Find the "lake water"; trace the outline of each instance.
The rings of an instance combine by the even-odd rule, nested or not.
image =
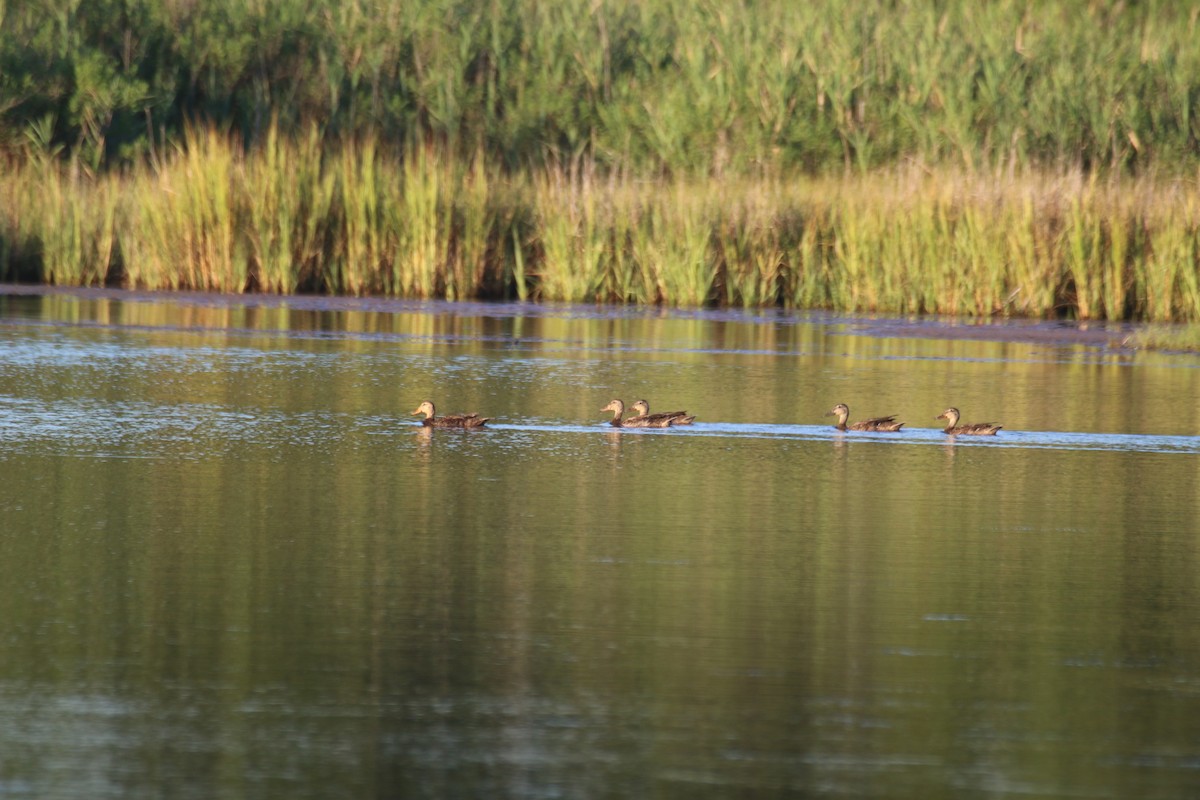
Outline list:
[[[1180,798],[1200,792],[1200,357],[1123,351],[1120,331],[1083,332],[1050,323],[987,327],[807,315],[655,312],[565,307],[4,290],[0,315],[0,798],[646,797]],[[599,409],[615,397],[698,414],[691,429],[614,432]],[[486,432],[426,431],[408,413],[427,398],[443,412],[476,411],[496,418]],[[824,413],[842,401],[856,418],[896,413],[911,426],[898,434],[836,433]],[[1004,423],[995,439],[946,438],[933,417],[952,404],[969,420]]]

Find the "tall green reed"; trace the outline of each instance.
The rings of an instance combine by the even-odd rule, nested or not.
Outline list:
[[[325,169],[319,133],[314,126],[301,138],[294,140],[280,137],[277,126],[272,126],[256,157],[247,160],[243,184],[238,188],[249,197],[245,204],[247,245],[253,282],[260,291],[287,294],[315,286],[328,249],[335,192],[334,175]]]
[[[395,205],[396,170],[386,170],[386,176],[380,176],[377,143],[372,136],[361,140],[352,140],[343,144],[338,154],[335,176],[335,203],[337,215],[334,221],[335,237],[330,257],[324,260],[323,283],[331,291],[341,294],[359,295],[383,288],[380,283],[386,261],[389,256],[385,232],[396,219],[390,212]]]
[[[536,226],[542,260],[538,272],[537,296],[543,300],[582,302],[594,300],[603,282],[612,249],[610,227],[604,195],[596,188],[592,173],[576,168],[545,170],[535,181],[533,188]]]
[[[713,231],[707,198],[681,183],[655,197],[643,217],[633,243],[633,256],[644,273],[652,279],[657,291],[657,302],[673,306],[696,307],[708,304],[713,298],[719,263],[711,242]]]
[[[772,183],[764,183],[759,191],[748,190],[741,202],[714,209],[714,239],[719,252],[719,284],[722,304],[758,307],[775,304],[780,296],[782,278],[786,259],[784,233],[778,217],[780,209],[768,192],[777,187]]]
[[[427,297],[446,293],[449,283],[447,269],[450,263],[453,215],[450,204],[453,189],[449,181],[448,165],[443,161],[441,154],[426,146],[417,146],[404,156],[400,172],[401,180],[394,188],[397,193],[391,197],[389,222],[396,235],[393,243],[394,275],[392,292],[399,295]]]
[[[41,268],[40,280],[51,284],[72,285],[103,285],[119,261],[116,243],[116,230],[120,197],[111,178],[81,175],[79,170],[54,162],[33,164],[20,185],[25,186],[20,200],[25,214],[30,216]]]
[[[5,274],[35,265],[42,280],[84,284],[119,280],[130,286],[238,291],[368,293],[457,299],[511,296],[551,300],[696,306],[711,304],[939,314],[1065,316],[1092,319],[1200,320],[1200,182],[1153,178],[1099,180],[1076,170],[969,172],[912,168],[813,180],[765,171],[755,180],[734,176],[644,178],[602,171],[591,161],[508,173],[478,156],[466,162],[438,144],[393,147],[370,137],[322,142],[315,130],[299,141],[279,135],[249,149],[214,129],[194,129],[175,150],[121,175],[81,176],[67,168],[23,166],[0,176],[0,246]]]
[[[481,153],[477,155],[456,174],[450,184],[458,189],[451,194],[452,206],[449,211],[443,210],[441,215],[449,216],[452,227],[452,252],[447,270],[445,295],[448,300],[470,299],[485,291],[485,282],[488,277],[488,251],[491,241],[499,238],[498,221],[493,217],[492,184],[497,179],[487,165]]]
[[[1136,288],[1141,294],[1142,317],[1152,321],[1200,321],[1200,216],[1200,203],[1194,193],[1184,197],[1173,197],[1158,224],[1148,225],[1146,258],[1136,261]]]
[[[643,269],[633,245],[638,241],[647,222],[645,216],[648,205],[653,202],[652,193],[645,191],[646,187],[622,175],[612,175],[599,185],[607,202],[608,242],[609,251],[606,270],[597,299],[610,302],[648,305],[658,301],[658,290],[651,275]]]
[[[832,280],[830,234],[832,227],[828,205],[805,204],[781,194],[780,206],[775,217],[780,233],[780,240],[784,251],[780,279],[780,304],[792,308],[829,308],[832,304],[829,288]]]
[[[129,208],[128,225],[120,237],[127,283],[138,287],[240,292],[246,290],[249,271],[248,246],[241,223],[246,199],[239,190],[244,165],[241,152],[218,130],[193,128],[172,158],[136,178],[126,192]]]

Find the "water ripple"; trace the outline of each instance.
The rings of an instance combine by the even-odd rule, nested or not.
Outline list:
[[[685,428],[653,429],[617,429],[605,424],[586,426],[571,425],[555,426],[491,424],[492,429],[555,431],[563,433],[604,432],[640,436],[720,437],[733,438],[826,441],[841,443],[857,442],[898,445],[926,445],[1006,448],[1115,451],[1119,452],[1200,453],[1200,437],[1094,433],[1003,431],[995,437],[950,437],[937,428],[906,428],[900,433],[840,432],[825,425],[714,423],[698,422]]]
[[[354,414],[321,410],[291,412],[275,409],[234,408],[210,403],[159,404],[141,401],[64,400],[42,403],[23,398],[0,397],[0,440],[9,450],[23,442],[56,442],[82,452],[124,447],[162,448],[184,443],[222,448],[233,443],[325,448],[358,435],[365,440],[423,432],[423,427],[403,416]],[[840,432],[824,425],[699,422],[687,427],[663,429],[616,429],[604,423],[536,422],[518,424],[490,422],[488,430],[467,433],[474,436],[502,433],[504,449],[538,448],[547,452],[555,450],[555,435],[569,449],[571,437],[588,436],[707,438],[826,442],[836,444],[908,445],[1185,454],[1200,454],[1200,437],[1042,431],[1003,431],[996,437],[949,437],[937,428],[906,428],[900,433]],[[443,441],[463,432],[445,431]]]

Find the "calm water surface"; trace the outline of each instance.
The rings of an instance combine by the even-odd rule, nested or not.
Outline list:
[[[671,314],[572,308],[62,293],[0,296],[0,798],[365,797],[1189,797],[1200,791],[1200,358],[1070,343],[1055,326],[1017,326],[1006,341],[946,338],[943,326],[812,316]],[[690,430],[613,432],[597,409],[615,397],[698,414]],[[424,431],[407,413],[428,397],[444,412],[477,411],[497,418],[488,432]],[[897,413],[911,425],[902,434],[837,434],[823,412],[845,401],[855,417]],[[996,439],[949,441],[933,418],[948,405],[1007,427]]]

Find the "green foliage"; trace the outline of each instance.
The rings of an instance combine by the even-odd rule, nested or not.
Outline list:
[[[874,3],[866,0],[702,0],[421,0],[213,0],[61,0],[6,5],[0,15],[0,147],[13,144],[30,121],[54,114],[56,139],[95,167],[161,148],[163,137],[179,140],[188,122],[205,119],[258,143],[275,123],[285,136],[302,136],[314,122],[335,138],[375,136],[380,142],[438,141],[463,158],[481,150],[505,169],[588,158],[601,167],[671,174],[750,174],[764,167],[812,173],[871,170],[909,160],[972,170],[1003,166],[1189,172],[1200,166],[1200,128],[1194,111],[1200,91],[1200,56],[1195,9],[1163,0],[1134,3],[1031,3],[1027,0]]]

